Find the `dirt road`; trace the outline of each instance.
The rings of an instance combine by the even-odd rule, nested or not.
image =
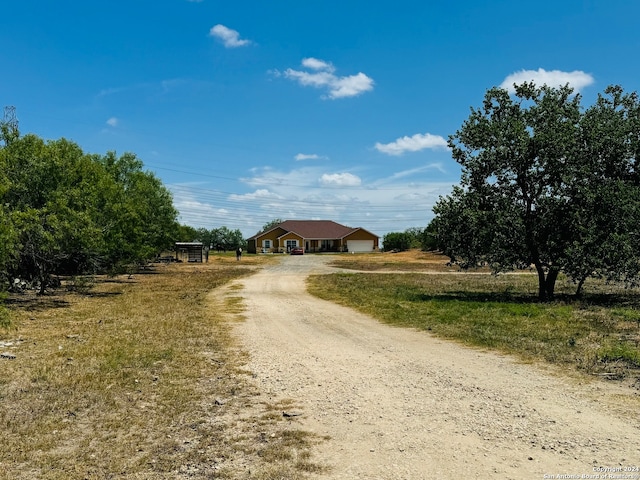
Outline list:
[[[367,316],[306,294],[304,280],[310,272],[334,271],[325,266],[325,257],[308,255],[282,258],[281,262],[239,282],[244,287],[233,294],[244,296],[246,321],[238,326],[238,334],[251,357],[248,367],[254,374],[260,390],[273,400],[292,399],[301,407],[301,427],[332,438],[318,448],[317,457],[332,468],[323,478],[340,479],[418,479],[489,478],[514,479],[571,478],[640,478],[640,471],[612,470],[640,468],[640,419],[636,403],[620,400],[631,392],[612,383],[579,381],[543,368],[519,363],[512,358],[464,347],[434,338],[426,333],[386,326]]]

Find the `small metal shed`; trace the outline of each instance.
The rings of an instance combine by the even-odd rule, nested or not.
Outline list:
[[[189,262],[196,262],[203,263],[203,242],[175,242],[176,261]]]

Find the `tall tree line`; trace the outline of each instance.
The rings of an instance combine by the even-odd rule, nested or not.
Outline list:
[[[5,129],[0,130],[0,276],[5,285],[17,278],[37,283],[43,293],[53,276],[63,274],[73,275],[118,270],[125,266],[142,262],[172,245],[178,228],[177,215],[170,192],[154,174],[144,170],[142,162],[132,153],[98,155],[84,153],[78,145],[65,139],[46,141],[33,134],[22,136],[11,134]]]

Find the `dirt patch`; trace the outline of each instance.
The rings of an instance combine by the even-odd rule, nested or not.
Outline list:
[[[638,401],[634,391],[614,384],[567,377],[554,369],[519,363],[509,357],[467,348],[434,338],[426,333],[386,326],[365,315],[310,296],[304,291],[307,274],[327,272],[330,257],[308,255],[303,257],[286,257],[255,275],[234,283],[242,288],[233,292],[244,299],[246,321],[237,326],[237,333],[250,356],[248,366],[257,385],[270,402],[294,400],[301,414],[295,418],[302,428],[331,437],[317,449],[316,458],[331,467],[325,478],[341,479],[504,478],[522,479],[564,474],[597,474],[597,468],[638,467],[640,456],[640,423],[637,416]]]

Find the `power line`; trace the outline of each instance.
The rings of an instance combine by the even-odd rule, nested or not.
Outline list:
[[[382,212],[387,211],[397,211],[400,209],[407,208],[400,205],[390,205],[387,203],[378,204],[372,203],[366,200],[342,199],[333,198],[328,199],[316,198],[318,199],[308,198],[300,199],[284,198],[280,196],[256,196],[252,197],[216,190],[206,189],[197,187],[177,185],[173,185],[168,188],[175,194],[187,196],[192,196],[200,200],[215,203],[218,207],[239,208],[244,205],[255,205],[280,204],[290,206],[301,206],[347,208],[356,206]],[[425,198],[423,203],[412,203],[412,210],[427,208],[431,208],[433,203]],[[235,196],[235,198],[229,198]]]
[[[254,227],[257,231],[262,224],[276,217],[323,219],[329,219],[353,226],[358,226],[376,231],[400,231],[413,226],[425,227],[433,216],[432,207],[436,200],[434,192],[430,198],[423,198],[418,202],[375,202],[346,197],[314,198],[289,198],[271,193],[263,195],[240,195],[226,191],[203,188],[198,186],[174,184],[169,187],[174,195],[174,203],[180,212],[180,220],[188,224],[197,224],[210,228],[216,225],[241,226],[246,231]]]
[[[229,177],[185,170],[173,168],[161,167],[153,164],[145,163],[145,167],[150,167],[156,170],[161,170],[190,175],[200,178],[209,178],[232,181],[237,183],[250,184],[256,187],[266,186],[289,187],[309,189],[325,190],[329,189],[340,190],[347,188],[341,185],[321,185],[308,183],[304,184],[289,183],[278,177],[269,177],[262,179],[253,179]],[[354,191],[396,191],[407,190],[408,186],[387,187],[377,186],[370,186],[352,185],[347,187]]]

